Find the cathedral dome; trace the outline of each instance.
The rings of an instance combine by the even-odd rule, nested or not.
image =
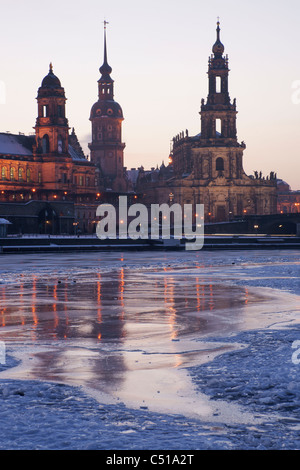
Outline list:
[[[44,77],[44,78],[41,85],[42,88],[61,88],[61,84],[60,81],[57,76],[54,75],[52,65],[51,63],[48,75]]]

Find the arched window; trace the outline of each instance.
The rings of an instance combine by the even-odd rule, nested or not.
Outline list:
[[[18,170],[18,177],[19,181],[22,181],[23,179],[23,168],[20,167]]]
[[[49,153],[49,138],[47,134],[45,134],[42,139],[42,152],[45,153]]]
[[[28,168],[26,172],[26,178],[27,182],[30,182],[31,174],[31,172],[29,168]]]
[[[2,167],[1,174],[2,180],[6,180],[7,178],[7,169],[4,165],[4,167]]]
[[[15,170],[12,166],[10,169],[10,177],[11,181],[14,181],[15,179]]]
[[[216,171],[224,171],[224,162],[223,158],[219,157],[216,160]]]

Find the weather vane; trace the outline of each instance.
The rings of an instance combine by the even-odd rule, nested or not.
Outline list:
[[[109,22],[108,23],[105,19],[103,23],[104,23],[104,29],[106,29],[106,25],[110,23]]]

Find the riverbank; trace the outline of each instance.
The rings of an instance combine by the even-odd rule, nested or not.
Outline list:
[[[135,240],[129,239],[101,240],[94,236],[37,236],[8,237],[0,239],[0,253],[64,252],[81,251],[132,251],[137,250],[141,251],[158,250],[185,250],[186,241],[173,239],[163,240],[145,240],[141,239]],[[205,235],[202,250],[227,250],[288,249],[300,249],[300,237],[295,236],[247,235]]]

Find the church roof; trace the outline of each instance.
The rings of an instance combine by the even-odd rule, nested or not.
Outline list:
[[[35,142],[35,135],[29,136],[20,134],[0,133],[0,155],[9,156],[32,157],[33,155],[32,147]],[[69,144],[68,149],[69,153],[71,157],[74,162],[88,162],[82,151],[77,150],[75,144],[74,146]]]
[[[19,134],[20,135],[8,133],[0,133],[0,154],[5,155],[33,156],[32,150],[32,146],[34,142],[34,136],[27,136]]]

